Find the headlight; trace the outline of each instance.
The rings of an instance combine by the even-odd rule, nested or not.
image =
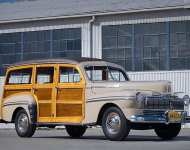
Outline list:
[[[171,84],[168,85],[168,91],[167,89],[168,93],[171,93],[172,89],[171,91]]]
[[[187,95],[186,94],[183,98],[184,103],[187,107],[189,105],[190,101],[190,97]]]
[[[136,100],[139,102],[141,102],[145,100],[145,95],[140,92],[136,93]]]

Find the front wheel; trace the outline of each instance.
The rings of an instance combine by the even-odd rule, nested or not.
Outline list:
[[[18,135],[18,136],[23,137],[32,137],[35,132],[36,128],[36,125],[32,124],[31,123],[28,116],[27,112],[23,109],[21,110],[16,114],[15,123],[15,128]]]
[[[179,133],[181,129],[181,124],[177,123],[173,123],[175,124],[170,124],[161,126],[155,129],[155,132],[157,135],[158,136],[162,139],[165,140],[170,140],[176,137]]]
[[[124,140],[128,135],[130,130],[130,124],[127,120],[123,113],[119,108],[115,107],[110,107],[104,112],[102,120],[102,128],[105,135],[109,140],[118,141]]]
[[[82,136],[83,136],[83,135],[85,132],[87,128],[86,126],[79,126],[69,125],[64,126],[66,127],[66,130],[70,137],[74,138],[78,138]]]

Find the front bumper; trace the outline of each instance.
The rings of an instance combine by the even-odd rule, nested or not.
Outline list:
[[[133,115],[129,118],[127,119],[133,123],[163,123],[167,124],[172,123],[190,123],[190,116],[187,116],[187,112],[183,111],[173,110],[157,111],[153,111],[147,110],[149,111],[145,111],[147,112],[145,113]],[[178,118],[179,119],[173,120],[171,119],[168,114],[171,112],[174,112],[178,114],[180,114],[180,119]],[[152,112],[150,113],[146,113],[149,112]]]
[[[187,116],[187,112],[184,109],[184,100],[176,96],[169,94],[148,95],[146,95],[142,93],[138,93],[136,98],[137,106],[138,106],[135,113],[134,114],[130,116],[129,120],[132,122],[136,122],[153,123],[167,123],[165,124],[172,123],[186,123],[190,122],[190,117]]]

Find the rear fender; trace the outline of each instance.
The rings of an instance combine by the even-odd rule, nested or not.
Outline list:
[[[12,122],[14,121],[14,117],[16,112],[16,110],[20,109],[24,109],[30,117],[31,122],[33,122],[33,123],[37,121],[37,110],[38,104],[35,96],[28,92],[22,92],[24,93],[20,93],[14,94],[4,99],[3,98],[2,107],[2,118],[3,120],[8,122]]]

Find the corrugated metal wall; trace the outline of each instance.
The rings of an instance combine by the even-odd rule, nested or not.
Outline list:
[[[128,74],[131,80],[137,81],[144,80],[142,81],[159,80],[168,80],[172,82],[172,91],[175,92],[184,92],[186,94],[190,95],[190,70],[187,70],[183,71],[164,71],[146,72],[129,72]]]

